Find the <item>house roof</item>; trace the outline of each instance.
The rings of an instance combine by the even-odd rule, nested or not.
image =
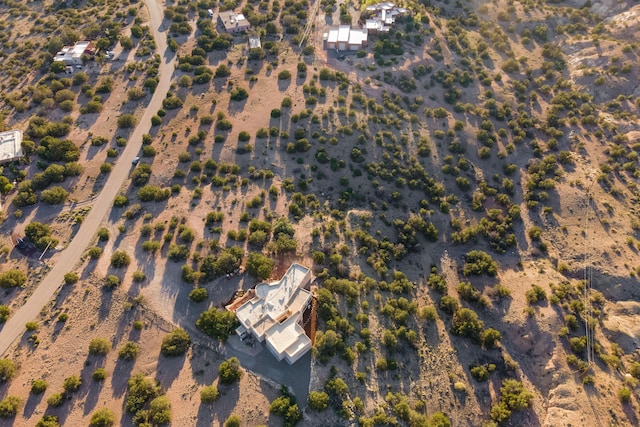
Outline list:
[[[23,134],[21,130],[12,130],[10,131],[0,132],[0,163],[8,162],[23,156],[22,146],[21,146]]]
[[[311,298],[310,292],[299,287],[310,270],[298,264],[292,264],[280,281],[268,283],[262,283],[256,286],[255,297],[236,309],[236,315],[241,323],[248,329],[255,328],[257,332],[264,332],[285,313],[290,313],[294,316]]]
[[[232,11],[224,11],[219,13],[219,18],[222,22],[226,30],[230,30],[235,28],[244,27],[249,27],[250,23],[242,13],[237,14]]]
[[[290,318],[283,322],[275,325],[267,332],[267,340],[274,350],[279,354],[286,353],[290,359],[295,359],[298,353],[306,351],[311,343],[310,338],[306,336],[304,330],[297,322],[295,318]]]
[[[251,49],[256,48],[260,48],[261,46],[261,42],[259,37],[254,36],[250,36],[248,39],[249,47]]]

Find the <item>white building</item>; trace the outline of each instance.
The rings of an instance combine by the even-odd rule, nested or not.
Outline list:
[[[311,273],[309,269],[294,262],[279,281],[268,283],[261,283],[242,300],[241,305],[236,308],[236,303],[228,306],[228,310],[234,310],[241,325],[236,331],[239,335],[250,333],[261,342],[266,341],[266,346],[278,360],[286,360],[289,364],[293,364],[311,349],[311,341],[300,324],[302,320],[304,312],[311,302],[312,296],[308,290],[303,288],[311,282]]]
[[[366,29],[355,29],[348,25],[342,25],[337,28],[330,29],[328,33],[323,33],[323,40],[324,48],[331,50],[335,49],[344,51],[347,50],[358,50],[366,46],[368,38],[368,33]]]
[[[232,11],[225,11],[219,13],[218,18],[219,22],[224,28],[227,33],[232,33],[245,31],[250,29],[251,25],[244,15],[240,13],[238,14]]]
[[[367,6],[365,10],[369,13],[373,13],[375,15],[370,18],[366,19],[364,27],[371,33],[387,33],[395,23],[397,17],[406,15],[411,13],[408,9],[395,6],[395,4],[390,2],[383,2]]]
[[[93,45],[90,41],[81,41],[72,46],[66,46],[54,56],[53,61],[63,61],[67,65],[82,65],[82,56],[85,54],[92,55],[95,53]]]
[[[22,147],[21,143],[22,143],[23,134],[21,130],[12,130],[10,131],[0,132],[0,164],[9,162],[21,158],[23,155]]]

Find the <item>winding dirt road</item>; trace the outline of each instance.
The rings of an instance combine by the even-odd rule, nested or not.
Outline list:
[[[150,131],[151,123],[151,118],[155,112],[161,108],[163,99],[169,89],[174,68],[175,56],[167,50],[166,35],[162,32],[163,16],[163,5],[157,0],[145,0],[150,16],[150,21],[158,52],[161,56],[161,62],[159,68],[159,83],[139,123],[131,134],[127,145],[109,176],[100,193],[96,198],[91,210],[82,223],[78,231],[66,249],[60,253],[55,264],[23,306],[15,312],[0,330],[0,356],[4,354],[11,345],[25,330],[25,324],[35,318],[60,287],[66,273],[74,270],[87,246],[91,241],[103,220],[109,213],[113,205],[113,200],[130,173],[133,159],[137,156],[142,144],[142,135]]]

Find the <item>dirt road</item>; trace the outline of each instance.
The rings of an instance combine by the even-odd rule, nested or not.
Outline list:
[[[142,135],[150,131],[151,123],[151,117],[161,108],[163,99],[169,89],[174,67],[175,56],[167,50],[166,35],[162,33],[163,15],[163,5],[156,0],[145,0],[149,12],[151,25],[157,48],[162,57],[159,69],[160,81],[139,123],[130,136],[129,141],[103,188],[93,204],[92,209],[82,223],[77,233],[68,246],[57,258],[56,263],[24,305],[5,323],[0,333],[0,355],[4,354],[11,345],[25,330],[25,324],[35,318],[61,285],[67,272],[74,270],[87,246],[91,241],[102,221],[112,208],[113,200],[131,171],[132,161],[139,153],[142,143]]]

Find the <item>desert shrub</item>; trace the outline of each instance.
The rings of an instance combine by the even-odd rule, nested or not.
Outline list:
[[[128,341],[121,347],[118,353],[119,358],[125,360],[135,360],[140,350],[138,344],[132,341]]]
[[[329,398],[328,394],[322,390],[321,392],[315,391],[310,391],[308,398],[308,403],[311,408],[317,411],[322,411],[328,408]]]
[[[274,267],[275,267],[275,261],[272,259],[259,253],[253,252],[248,255],[246,263],[247,272],[255,277],[259,278],[264,280],[270,277]]]
[[[618,394],[619,400],[623,403],[629,403],[631,400],[632,393],[630,389],[627,387],[621,387],[623,388],[619,389]]]
[[[196,327],[211,337],[216,338],[220,340],[225,341],[235,328],[237,320],[235,315],[231,312],[227,310],[220,310],[214,307],[213,307],[208,310],[201,313],[196,323]]]
[[[527,290],[525,294],[528,304],[531,305],[541,301],[546,301],[547,299],[546,291],[538,285],[534,285],[531,289]]]
[[[128,205],[129,201],[128,197],[124,195],[119,195],[114,198],[114,207],[123,207]]]
[[[56,205],[64,203],[67,198],[69,194],[63,187],[57,186],[42,191],[41,196],[41,202],[51,205]]]
[[[48,385],[46,381],[42,379],[37,379],[32,382],[31,391],[30,389],[31,394],[38,395],[43,394],[46,389]]]
[[[0,274],[0,288],[7,288],[22,287],[26,282],[27,278],[25,273],[19,270],[9,270]]]
[[[164,337],[161,348],[161,354],[168,357],[177,356],[181,356],[187,352],[191,344],[191,339],[188,333],[183,328],[176,328]]]
[[[28,331],[35,331],[38,329],[39,325],[37,321],[30,321],[25,323],[25,329]]]
[[[16,368],[14,362],[9,359],[4,358],[0,360],[0,384],[8,382],[15,376],[16,372]]]
[[[172,95],[165,98],[163,100],[162,105],[163,103],[163,108],[167,110],[171,110],[176,109],[182,107],[183,103],[181,99],[176,96]]]
[[[269,409],[270,413],[284,418],[284,427],[291,427],[297,424],[302,418],[302,413],[295,402],[295,397],[291,395],[284,386],[281,390],[284,394],[272,402]]]
[[[286,70],[283,70],[278,73],[278,80],[288,80],[291,78],[291,74],[290,71]]]
[[[9,395],[0,401],[0,418],[10,418],[14,417],[17,413],[20,402],[20,398],[16,396]]]
[[[451,330],[454,335],[458,335],[468,337],[476,340],[480,340],[480,335],[485,324],[480,320],[475,312],[466,308],[462,308],[454,313],[453,321]]]
[[[82,382],[81,378],[77,375],[72,375],[72,376],[65,378],[63,382],[63,386],[64,392],[68,394],[74,392],[78,390],[82,383]]]
[[[64,402],[64,398],[65,398],[64,394],[61,392],[56,392],[49,396],[47,400],[47,405],[54,408],[57,407],[61,406]]]
[[[100,257],[103,251],[102,252],[102,248],[96,246],[91,248],[87,251],[87,255],[88,255],[90,259],[96,259]]]
[[[234,357],[232,357],[220,363],[218,370],[219,377],[222,384],[232,384],[237,381],[241,378],[243,373],[241,369],[240,363],[238,359]]]
[[[120,279],[118,276],[114,275],[108,275],[105,279],[104,285],[106,289],[112,289],[120,285]]]
[[[138,190],[137,195],[140,201],[144,202],[148,202],[152,201],[159,202],[166,200],[170,197],[172,191],[168,188],[162,188],[158,186],[154,185],[146,185]]]
[[[117,118],[117,122],[118,128],[125,129],[134,127],[136,124],[136,118],[131,114],[126,113],[121,115]]]
[[[465,276],[486,274],[490,276],[495,276],[497,273],[498,266],[497,264],[488,253],[478,250],[471,250],[465,256],[465,263],[463,266],[463,273]]]
[[[89,346],[89,354],[94,355],[106,355],[112,347],[110,343],[106,338],[98,337],[91,340]]]
[[[244,100],[248,98],[249,94],[247,90],[241,87],[235,87],[231,90],[230,95],[230,99],[236,101],[240,101]]]
[[[11,313],[11,311],[9,307],[5,305],[0,305],[0,323],[4,323],[9,317]]]
[[[117,250],[112,254],[111,259],[111,266],[115,268],[119,268],[128,266],[130,264],[131,260],[130,256],[124,251],[120,250]]]
[[[113,167],[111,163],[105,162],[100,165],[100,172],[104,174],[110,173],[112,171]]]
[[[527,390],[521,382],[514,379],[505,379],[500,389],[501,394],[499,402],[491,408],[491,418],[498,423],[502,423],[510,417],[512,411],[521,410],[527,408],[534,396],[532,393]]]
[[[138,270],[134,272],[132,276],[133,281],[138,283],[144,281],[146,278],[146,276],[144,272]]]
[[[127,396],[125,402],[125,408],[127,412],[134,415],[134,423],[141,426],[147,420],[152,421],[151,410],[151,402],[162,395],[162,390],[159,381],[147,378],[142,374],[136,374],[128,380],[127,387]],[[166,405],[162,404],[155,411],[166,409]]]
[[[200,393],[200,397],[201,403],[212,403],[216,401],[219,397],[219,392],[217,387],[213,385],[209,385],[211,386],[206,386],[201,389]]]
[[[98,368],[93,372],[92,376],[93,380],[98,382],[103,381],[106,379],[106,372],[104,368]]]
[[[91,417],[89,427],[110,427],[114,425],[115,421],[115,416],[113,412],[108,408],[101,408],[94,412]]]
[[[241,423],[241,418],[235,414],[231,414],[227,419],[224,424],[224,427],[240,427]]]
[[[501,336],[500,332],[492,328],[488,328],[482,332],[481,339],[483,345],[487,348],[494,348],[497,342],[501,340]]]
[[[205,301],[208,297],[208,293],[206,289],[204,288],[198,287],[194,289],[189,293],[189,299],[194,302],[201,302]]]
[[[58,244],[58,240],[52,237],[52,230],[49,225],[34,221],[25,227],[25,234],[28,239],[41,251],[45,250],[47,246],[54,247]],[[0,287],[2,287],[2,281],[0,278]]]

